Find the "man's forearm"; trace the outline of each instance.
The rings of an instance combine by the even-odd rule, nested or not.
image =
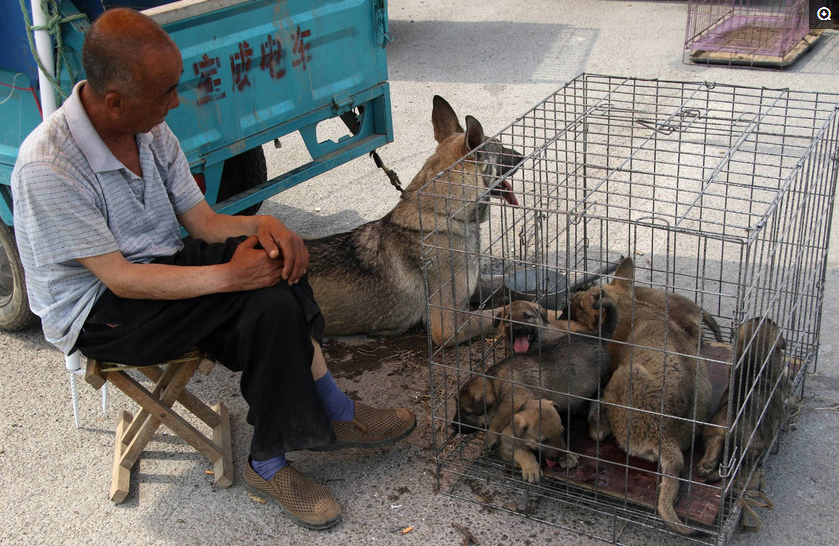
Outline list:
[[[80,263],[89,269],[117,296],[129,299],[186,299],[218,292],[236,291],[236,274],[228,264],[204,266],[178,266],[150,263],[133,263],[126,261],[119,252],[106,255],[80,259]]]
[[[303,241],[299,236],[289,229],[277,218],[268,215],[246,216],[230,216],[218,214],[203,200],[194,207],[178,216],[180,222],[191,236],[210,242],[220,242],[229,237],[245,235],[249,236],[257,235],[259,246],[273,259],[281,259],[283,263],[282,278],[294,284],[305,274],[308,265],[308,254]]]
[[[130,263],[117,251],[102,255],[77,260],[100,279],[106,287],[120,297],[131,299],[186,299],[214,293],[253,290],[272,285],[281,279],[282,260],[270,258],[264,250],[255,249],[258,243],[257,237],[250,237],[237,247],[230,261],[222,264],[201,266],[179,266],[150,263]]]
[[[214,214],[211,216],[207,216],[207,221],[197,222],[190,226],[185,226],[192,237],[209,242],[222,242],[231,237],[246,236],[256,235],[261,221],[260,216],[233,216],[221,214]]]

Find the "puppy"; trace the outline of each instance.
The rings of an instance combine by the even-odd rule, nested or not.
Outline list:
[[[500,309],[496,314],[493,326],[504,340],[507,353],[536,354],[543,344],[538,339],[534,346],[534,337],[545,335],[553,339],[566,332],[592,334],[598,334],[597,328],[577,321],[556,319],[550,318],[545,310],[535,302],[516,300]],[[605,325],[603,329],[606,333],[606,337],[611,337],[617,318],[615,313],[609,315],[614,319],[613,323]],[[544,331],[547,326],[551,327],[551,331]]]
[[[535,398],[549,398],[563,411],[578,411],[588,399],[596,395],[610,366],[609,355],[601,339],[569,333],[550,326],[543,311],[534,303],[516,301],[505,308],[508,314],[501,329],[513,349],[512,354],[491,367],[485,375],[475,375],[466,381],[459,393],[458,422],[468,428],[486,429],[498,433],[511,423],[512,416],[521,409],[526,401]],[[603,338],[611,337],[617,321],[615,306],[606,306],[604,325],[601,329]]]
[[[657,306],[666,314],[671,327],[679,329],[691,339],[702,339],[701,323],[705,324],[711,330],[717,342],[723,342],[721,330],[713,316],[690,299],[682,295],[658,289],[643,287],[634,287],[636,300],[645,302],[645,304]],[[572,322],[590,330],[595,330],[600,315],[599,310],[595,308],[594,303],[597,291],[587,290],[574,293],[569,303],[568,314]],[[616,338],[626,338],[626,330],[616,334]],[[624,329],[631,325],[631,319],[623,324]],[[611,345],[613,350],[617,350],[617,346]]]
[[[568,452],[565,440],[565,432],[560,415],[561,410],[550,399],[528,399],[513,416],[512,422],[507,425],[498,436],[493,436],[490,445],[499,444],[499,453],[504,460],[515,463],[521,469],[523,478],[530,483],[539,483],[542,474],[541,467],[537,453],[546,461],[553,462],[564,469],[573,468],[578,464],[578,456]]]
[[[742,324],[739,329],[735,353],[733,379],[723,392],[719,407],[709,422],[714,426],[705,426],[703,433],[705,452],[697,467],[697,474],[710,482],[720,480],[718,465],[724,447],[727,433],[730,429],[732,445],[749,450],[743,461],[751,464],[757,461],[770,446],[787,416],[785,405],[789,384],[784,375],[785,364],[783,352],[786,347],[786,343],[777,325],[769,319],[753,318]],[[731,410],[733,425],[729,427],[729,402],[735,403]]]
[[[662,475],[657,502],[658,512],[670,528],[682,534],[692,534],[692,530],[681,524],[674,508],[680,485],[679,478],[684,466],[683,451],[693,445],[694,421],[707,421],[711,386],[703,361],[698,358],[701,310],[692,302],[655,290],[634,287],[634,262],[628,257],[619,266],[611,284],[593,287],[579,297],[580,313],[601,321],[597,301],[601,306],[612,300],[617,307],[618,321],[613,341],[609,348],[616,368],[603,394],[601,406],[593,405],[589,415],[590,435],[599,442],[612,433],[619,446],[632,456],[659,462]],[[692,317],[688,320],[673,311],[680,308],[686,309]],[[677,301],[677,306],[664,307],[665,295],[668,301]]]

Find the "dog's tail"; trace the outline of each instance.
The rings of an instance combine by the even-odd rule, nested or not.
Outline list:
[[[669,528],[678,533],[687,536],[694,534],[694,530],[684,524],[677,515],[674,506],[679,493],[680,485],[679,477],[683,469],[684,463],[682,452],[676,444],[663,440],[661,445],[660,462],[662,476],[659,489],[657,505],[658,512]]]
[[[702,316],[702,320],[705,325],[708,326],[714,335],[716,341],[722,343],[723,339],[720,327],[713,316],[705,310],[703,309],[701,310]]]
[[[600,334],[603,339],[611,339],[614,335],[618,324],[619,314],[617,307],[613,299],[604,292],[601,292],[601,298],[593,303],[592,307],[600,310],[601,318]]]

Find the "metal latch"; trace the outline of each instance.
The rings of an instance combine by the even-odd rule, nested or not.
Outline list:
[[[387,44],[393,41],[393,37],[389,31],[389,24],[386,4],[386,0],[376,0],[374,18],[376,29],[382,36],[380,44],[383,49],[387,47]]]
[[[333,105],[332,106],[335,114],[341,114],[350,110],[354,103],[354,98],[346,93],[342,95],[334,95],[332,98]]]

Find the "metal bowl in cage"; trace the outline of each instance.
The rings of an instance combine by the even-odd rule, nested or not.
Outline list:
[[[545,309],[557,310],[564,306],[567,290],[567,280],[565,276],[546,268],[525,268],[505,277],[505,286],[508,290],[511,301],[520,300],[535,301]]]

